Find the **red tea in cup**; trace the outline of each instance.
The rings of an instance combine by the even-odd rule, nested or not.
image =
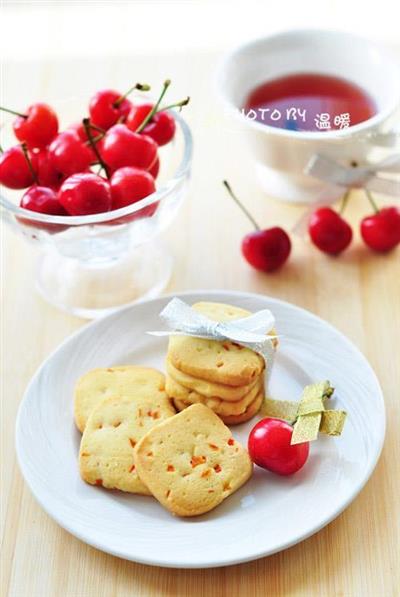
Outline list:
[[[242,111],[246,117],[266,125],[294,131],[320,132],[344,129],[353,126],[369,119],[376,113],[377,109],[373,99],[359,86],[345,79],[329,75],[310,73],[293,74],[268,81],[256,87],[249,93]]]

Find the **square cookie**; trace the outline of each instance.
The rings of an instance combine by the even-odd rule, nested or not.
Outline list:
[[[89,417],[82,437],[79,455],[79,463],[81,476],[83,480],[90,484],[102,486],[109,489],[117,489],[127,492],[151,495],[150,491],[140,479],[137,473],[134,452],[134,448],[141,438],[154,426],[175,414],[175,410],[166,395],[156,395],[152,398],[138,393],[136,396],[130,396],[107,398],[97,405]]]
[[[202,404],[195,404],[153,428],[140,440],[135,449],[135,458],[137,470],[140,477],[160,503],[174,514],[181,516],[196,516],[212,510],[247,481],[251,475],[253,466],[247,452],[232,436],[231,432],[214,412]]]
[[[99,368],[91,370],[78,379],[74,394],[74,414],[77,427],[82,432],[93,409],[106,398],[118,396],[135,396],[139,394],[143,397],[164,397],[165,379],[162,373],[152,368],[130,365],[105,368]]]

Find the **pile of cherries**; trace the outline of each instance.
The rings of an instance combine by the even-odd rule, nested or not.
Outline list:
[[[235,195],[227,181],[223,181],[231,197],[239,206],[251,222],[255,230],[247,234],[242,241],[242,252],[248,263],[258,270],[266,272],[271,272],[281,267],[289,257],[291,250],[291,243],[289,235],[282,227],[276,227],[262,229]],[[349,198],[349,192],[344,196],[340,213],[328,206],[321,207],[312,213],[308,223],[308,230],[311,241],[319,250],[330,255],[338,255],[350,245],[353,235],[352,228],[342,216],[343,211]],[[364,191],[373,209],[374,213],[362,219],[360,226],[361,237],[367,246],[377,252],[388,252],[400,244],[400,208],[392,206],[379,209],[369,191]]]
[[[127,97],[133,90],[148,91],[150,86],[138,83],[125,94],[112,90],[100,90],[91,98],[88,109],[88,117],[60,132],[57,113],[46,103],[34,103],[22,114],[3,108],[2,110],[16,115],[13,125],[14,134],[20,143],[0,154],[0,183],[12,189],[27,189],[21,199],[20,206],[26,209],[50,215],[65,216],[80,216],[112,211],[137,202],[155,191],[155,183],[160,167],[158,149],[172,140],[175,134],[175,120],[168,110],[173,107],[181,107],[189,103],[189,98],[161,109],[160,104],[171,82],[166,80],[157,103],[132,103]],[[137,212],[142,217],[152,215],[157,208],[157,202]]]

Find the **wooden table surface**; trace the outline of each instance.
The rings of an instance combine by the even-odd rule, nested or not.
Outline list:
[[[26,386],[39,364],[63,339],[86,322],[56,310],[35,293],[33,279],[35,253],[22,239],[3,229],[3,292],[2,463],[1,467],[3,548],[2,565],[2,594],[17,597],[61,597],[246,596],[390,597],[399,594],[398,539],[399,449],[399,370],[400,284],[399,250],[383,256],[371,254],[361,243],[357,232],[351,249],[338,259],[329,258],[312,247],[307,240],[295,237],[292,257],[282,271],[269,276],[252,271],[240,256],[240,240],[250,225],[222,189],[221,180],[227,177],[263,226],[280,224],[289,229],[303,209],[268,200],[257,187],[249,157],[239,137],[224,118],[214,94],[212,77],[217,55],[200,53],[101,59],[87,58],[80,67],[70,62],[8,62],[3,66],[4,104],[21,108],[37,98],[50,101],[70,94],[72,87],[85,97],[101,86],[113,86],[124,90],[132,78],[158,84],[168,75],[175,82],[170,95],[177,98],[192,95],[192,104],[185,112],[194,132],[195,146],[192,183],[186,203],[165,237],[176,257],[174,273],[168,291],[206,288],[252,291],[290,301],[321,316],[347,335],[369,359],[383,387],[388,417],[387,435],[383,453],[374,474],[357,499],[337,519],[311,538],[281,553],[254,562],[226,568],[190,571],[156,568],[120,560],[89,547],[60,528],[37,504],[19,473],[14,446],[14,425],[18,406]],[[347,215],[355,226],[369,207],[361,194],[353,193]]]

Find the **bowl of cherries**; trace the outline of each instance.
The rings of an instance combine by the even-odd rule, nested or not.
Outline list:
[[[192,154],[192,137],[189,127],[179,112],[189,102],[189,98],[169,105],[162,104],[170,83],[167,79],[156,102],[148,98],[149,85],[137,84],[125,94],[109,89],[97,91],[90,100],[83,117],[81,100],[69,100],[55,109],[47,104],[38,102],[21,112],[2,107],[3,113],[11,113],[1,137],[10,137],[0,156],[0,203],[3,217],[17,232],[41,248],[37,276],[37,289],[51,303],[78,316],[92,318],[103,315],[118,307],[159,294],[169,281],[173,260],[157,237],[172,221],[184,199],[189,178]],[[60,114],[65,122],[61,127]]]

